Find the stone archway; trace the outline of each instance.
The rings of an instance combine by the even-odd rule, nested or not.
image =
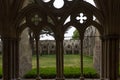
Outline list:
[[[102,32],[101,31],[103,31],[103,27],[102,29],[101,25],[103,26],[104,23],[102,23],[103,17],[100,11],[95,7],[86,2],[81,0],[81,1],[76,0],[72,1],[68,0],[61,0],[65,3],[59,8],[56,7],[52,4],[54,4],[54,0],[53,0],[46,2],[40,0],[36,0],[36,3],[31,4],[23,8],[20,12],[20,14],[17,18],[18,24],[17,23],[17,22],[14,24],[18,25],[20,25],[19,23],[22,18],[25,17],[26,21],[25,24],[31,28],[34,32],[36,35],[36,39],[38,39],[39,35],[38,37],[39,29],[40,31],[42,27],[47,24],[54,26],[52,28],[55,32],[56,33],[55,40],[56,38],[57,49],[56,53],[58,54],[57,57],[57,71],[57,78],[60,79],[62,78],[63,80],[63,35],[64,31],[66,28],[66,26],[72,25],[77,27],[77,28],[82,34],[79,35],[83,36],[83,34],[86,28],[87,27],[92,24],[99,25],[101,26],[97,29],[101,29],[100,30],[100,33],[104,33],[105,37],[104,40],[107,41],[107,39],[111,39],[115,40],[117,35],[108,35],[109,31],[108,24],[104,30],[106,30],[106,33]],[[12,34],[14,34],[13,32],[17,33],[15,25],[14,28],[12,33],[12,29],[10,27],[11,36],[14,41],[16,37],[17,36]],[[69,22],[65,23],[65,20],[69,15],[71,20]],[[95,15],[98,20],[97,22],[93,21],[93,15]],[[109,52],[108,50],[107,54],[102,57],[102,58],[106,59],[104,58],[108,55],[109,57]],[[110,74],[108,74],[109,70],[106,70],[107,73],[106,74],[113,75],[112,71]],[[112,57],[112,52],[110,56],[107,60],[106,63],[108,62],[110,57]],[[111,40],[110,40],[110,44],[111,44],[114,46],[117,46],[113,44]],[[36,47],[38,48],[37,41],[39,40],[36,40]],[[20,27],[17,26],[18,32],[20,28]],[[81,42],[82,44],[83,37],[81,37]],[[10,40],[13,46],[14,45],[11,41],[13,40]],[[111,65],[113,67],[115,66],[110,64],[108,65]],[[103,66],[107,67],[109,66],[105,65]],[[18,21],[19,17],[21,17],[20,20],[19,19]],[[109,44],[109,43],[105,42],[106,44]],[[112,60],[114,61],[114,57]],[[110,46],[108,45],[107,45],[107,47]],[[112,31],[111,28],[110,31]],[[110,47],[109,48],[113,48],[111,47]],[[7,70],[6,72],[8,73]],[[6,26],[8,26],[7,24]],[[15,44],[17,44],[16,42]],[[9,34],[9,31],[8,32]],[[114,31],[113,32],[114,34]],[[103,37],[103,34],[102,35]],[[116,37],[113,37],[114,36]],[[11,44],[10,45],[11,47]],[[59,63],[61,64],[58,64]]]

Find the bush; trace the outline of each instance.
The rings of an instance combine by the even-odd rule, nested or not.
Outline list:
[[[64,70],[64,76],[67,78],[79,78],[81,74],[80,72],[80,68],[76,67],[65,67]],[[56,68],[48,67],[44,68],[41,68],[40,71],[40,75],[44,80],[44,78],[49,79],[57,77],[56,76]],[[89,78],[98,78],[99,76],[94,69],[88,68],[84,68],[84,77]],[[24,78],[36,78],[37,77],[36,73],[36,69],[33,69],[25,75]]]
[[[0,68],[0,78],[2,78],[2,68]]]
[[[40,76],[43,78],[49,78],[49,79],[57,77],[56,76],[56,71],[55,70],[57,69],[53,68],[49,67],[50,68],[41,68],[40,71]],[[32,69],[32,70],[28,72],[28,73],[24,75],[24,78],[36,78],[37,76],[36,69]]]

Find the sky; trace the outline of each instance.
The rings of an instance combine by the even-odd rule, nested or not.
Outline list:
[[[75,31],[75,28],[73,27],[71,27],[64,36],[65,38],[64,37],[65,41],[67,39],[71,39],[74,31]],[[60,8],[64,5],[64,4],[63,0],[55,0],[55,2],[53,4],[55,7],[59,9]],[[40,36],[40,40],[53,40],[55,39],[51,36],[46,36],[45,34]],[[95,6],[94,2],[92,1],[94,0],[85,0],[85,1],[90,3]],[[44,1],[49,2],[51,0],[46,0]],[[68,20],[69,20],[69,19],[68,18]]]

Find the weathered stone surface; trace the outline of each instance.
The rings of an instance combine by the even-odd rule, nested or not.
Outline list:
[[[100,70],[100,56],[102,51],[101,48],[101,41],[99,37],[96,37],[95,40],[95,44],[94,48],[93,52],[94,50],[93,57],[93,61],[94,67],[97,71],[99,74]],[[96,36],[99,36],[98,30],[96,33]]]
[[[19,66],[20,64],[19,69],[20,73],[19,71],[20,77],[21,77],[27,72],[32,69],[32,51],[30,46],[28,32],[28,28],[24,30],[21,35],[21,38],[19,46],[19,57],[20,55],[19,60],[20,61],[19,64],[20,62]]]

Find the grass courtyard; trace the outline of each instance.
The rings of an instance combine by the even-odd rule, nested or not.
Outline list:
[[[80,72],[80,56],[78,55],[64,55],[64,76],[67,78],[79,78],[81,73]],[[40,74],[42,78],[55,78],[56,76],[56,56],[54,55],[41,55],[39,61],[40,59]],[[84,56],[84,61],[83,59],[84,67],[84,76],[87,77],[94,78],[98,77],[97,71],[94,69],[93,64],[93,58],[90,56]],[[36,78],[36,58],[34,55],[32,58],[32,70],[28,72],[27,73],[24,77],[25,78]],[[2,56],[0,56],[0,77],[2,77]]]
[[[78,55],[64,55],[64,76],[70,78],[79,78],[80,76],[80,56]],[[55,78],[56,76],[56,56],[54,55],[43,55],[41,56],[40,57],[40,73],[43,79],[44,78]],[[93,66],[93,58],[90,56],[84,56],[84,61],[83,59],[84,63],[83,61],[84,65],[84,73],[85,77],[98,77],[98,75],[96,71]],[[32,61],[32,66],[33,66],[32,70],[28,72],[25,76],[27,78],[32,78],[30,77],[35,78],[36,76],[36,58],[34,55]]]

